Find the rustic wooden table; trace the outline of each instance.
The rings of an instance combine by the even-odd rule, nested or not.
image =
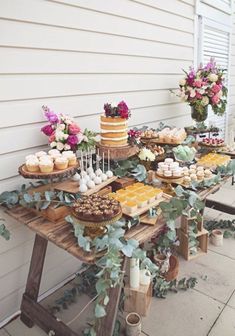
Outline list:
[[[65,250],[83,262],[88,263],[94,263],[96,258],[94,254],[84,252],[77,244],[76,238],[73,233],[72,226],[64,220],[54,223],[44,218],[37,214],[32,210],[24,208],[19,205],[9,210],[5,210],[8,215],[14,218],[28,227],[36,233],[25,293],[23,295],[21,306],[21,319],[30,329],[35,323],[48,334],[52,330],[56,336],[80,336],[73,331],[64,323],[58,320],[37,302],[44,262],[48,241]],[[110,290],[110,300],[107,309],[107,315],[101,321],[97,336],[112,336],[117,314],[119,300],[121,293],[121,285],[115,288]],[[129,230],[125,236],[126,239],[136,239],[141,244],[160,232],[164,226],[164,221],[160,218],[156,225],[150,226],[144,224],[140,224]],[[126,266],[126,258],[124,258],[122,269],[124,274]]]

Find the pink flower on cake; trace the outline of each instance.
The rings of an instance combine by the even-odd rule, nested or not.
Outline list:
[[[81,130],[79,126],[77,124],[73,123],[71,124],[70,124],[68,128],[69,132],[69,134],[74,135],[79,134],[77,133],[81,132]]]
[[[130,114],[129,109],[127,105],[124,101],[122,101],[116,106],[118,107],[118,111],[120,115],[120,117],[125,118],[123,119],[128,119]]]
[[[52,126],[50,125],[45,125],[45,126],[41,128],[41,130],[45,135],[50,136],[52,135],[54,131]]]

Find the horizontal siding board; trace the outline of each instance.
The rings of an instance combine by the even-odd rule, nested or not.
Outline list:
[[[1,133],[1,128],[41,122],[46,122],[41,108],[42,105],[47,105],[52,108],[55,112],[68,114],[75,117],[85,116],[102,112],[104,103],[109,102],[124,100],[127,102],[131,110],[134,109],[146,106],[160,105],[164,104],[175,103],[179,101],[179,98],[170,94],[169,90],[154,90],[150,91],[121,92],[113,93],[102,93],[98,95],[82,95],[63,97],[50,98],[30,100],[0,102],[0,113],[1,117],[0,130]]]
[[[172,12],[166,12],[154,7],[149,7],[144,5],[140,2],[121,0],[118,1],[118,3],[114,0],[110,0],[107,2],[103,2],[103,5],[100,5],[100,2],[94,1],[61,0],[60,0],[50,0],[51,2],[58,3],[65,5],[72,5],[78,8],[79,11],[84,4],[88,11],[93,7],[92,4],[97,3],[95,8],[98,10],[101,17],[103,13],[112,13],[120,18],[124,17],[129,18],[133,20],[138,20],[142,22],[146,22],[154,25],[158,25],[165,26],[188,32],[193,32],[193,17],[189,18],[184,18]],[[107,11],[106,6],[109,6]],[[64,5],[63,8],[67,8]]]
[[[97,33],[54,27],[42,26],[24,22],[6,21],[0,19],[0,29],[3,33],[0,36],[0,46],[31,48],[55,49],[62,51],[67,50],[77,52],[83,52],[106,53],[116,54],[135,55],[151,57],[190,60],[193,58],[193,48],[187,45],[183,46],[174,45],[145,40],[131,39],[127,37]],[[46,39],[40,38],[47,35]],[[172,30],[170,34],[175,34]]]
[[[21,99],[25,99],[45,97],[78,94],[87,94],[109,92],[117,92],[142,90],[165,89],[174,88],[176,84],[183,75],[153,75],[149,74],[145,75],[120,75],[116,74],[112,75],[91,75],[82,74],[66,75],[57,74],[59,75],[26,75],[0,76],[0,101]]]
[[[181,68],[187,68],[191,65],[191,61],[173,60],[169,60],[166,62],[160,58],[150,58],[120,55],[113,55],[86,53],[78,53],[59,51],[61,52],[44,50],[32,50],[13,48],[0,48],[0,74],[33,73],[73,73],[149,73],[168,74],[181,73]]]

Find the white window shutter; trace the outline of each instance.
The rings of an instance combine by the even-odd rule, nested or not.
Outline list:
[[[204,65],[209,62],[211,57],[213,57],[217,63],[217,65],[227,70],[229,69],[229,62],[230,40],[230,32],[226,29],[222,29],[221,25],[217,26],[214,22],[206,18],[202,18],[202,23],[201,21],[202,27],[200,36],[201,42],[200,55],[199,60],[199,64],[201,61]],[[225,136],[226,118],[226,113],[222,117],[214,114],[210,106],[209,107],[209,115],[207,121],[218,127],[223,131],[221,135]],[[228,86],[227,75],[225,85]]]

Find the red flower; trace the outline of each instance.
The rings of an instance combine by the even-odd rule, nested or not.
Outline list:
[[[117,105],[118,111],[118,112],[121,118],[128,119],[130,117],[130,113],[129,109],[127,105],[124,101],[122,101]]]
[[[41,128],[41,130],[45,135],[50,136],[51,136],[54,131],[52,126],[50,125],[45,125],[45,126]]]

